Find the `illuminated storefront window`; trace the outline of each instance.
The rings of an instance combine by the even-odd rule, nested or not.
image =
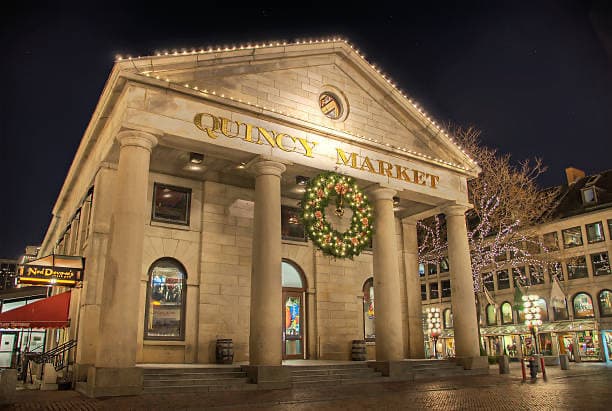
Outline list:
[[[594,318],[594,313],[592,300],[590,295],[586,293],[579,293],[575,295],[573,300],[574,318]]]
[[[180,340],[184,339],[184,315],[186,284],[186,272],[179,262],[171,258],[163,258],[154,262],[149,271],[149,280],[147,294],[145,338],[150,339],[157,339]]]

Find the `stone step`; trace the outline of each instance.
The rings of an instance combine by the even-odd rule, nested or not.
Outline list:
[[[229,378],[239,378],[248,376],[245,372],[237,370],[235,371],[225,371],[214,373],[194,373],[189,371],[172,373],[157,373],[145,374],[144,377],[147,380],[157,380],[174,379],[178,380],[185,379],[200,379],[204,380],[208,379]]]
[[[340,369],[369,368],[367,362],[360,361],[360,362],[341,364],[318,365],[296,366],[297,365],[285,366],[292,370],[305,370],[328,369]]]
[[[226,384],[212,385],[208,384],[198,385],[184,385],[143,387],[143,393],[153,393],[157,394],[172,393],[185,393],[204,392],[227,391],[242,391],[257,390],[257,384],[241,383],[231,384],[227,383]]]
[[[374,371],[374,368],[365,367],[363,368],[331,368],[309,369],[300,369],[290,370],[291,374],[296,375],[322,374],[328,375],[329,374],[337,374],[360,373],[370,373]]]
[[[293,383],[302,382],[310,382],[317,381],[321,382],[338,381],[355,380],[364,381],[362,380],[381,378],[381,373],[370,372],[369,374],[345,374],[323,375],[291,375],[291,380]]]
[[[179,374],[186,373],[209,374],[215,374],[221,372],[240,372],[242,371],[240,367],[188,367],[184,368],[143,368],[143,375],[158,374]]]
[[[199,378],[195,379],[152,379],[154,380],[146,379],[144,381],[144,387],[165,387],[188,386],[204,386],[223,385],[248,384],[248,379],[246,376],[241,378],[217,378],[203,379]]]

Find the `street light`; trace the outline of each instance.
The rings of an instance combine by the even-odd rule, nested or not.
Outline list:
[[[523,295],[523,310],[525,317],[525,325],[527,325],[533,337],[534,341],[535,350],[535,354],[538,354],[537,329],[542,323],[540,311],[540,307],[536,304],[539,299],[538,295],[531,294],[529,295]]]
[[[441,330],[441,322],[440,309],[433,307],[431,308],[426,308],[428,328],[429,333],[433,342],[433,350],[434,358],[437,358],[437,339],[440,334]]]

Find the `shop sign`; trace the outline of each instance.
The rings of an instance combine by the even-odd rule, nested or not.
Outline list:
[[[84,257],[76,256],[51,255],[31,261],[18,267],[18,283],[23,284],[48,285],[54,285],[68,287],[75,287],[83,281]]]
[[[333,161],[336,168],[345,170],[344,172],[363,179],[365,174],[376,179],[382,178],[388,181],[396,181],[401,184],[408,184],[435,189],[442,183],[439,173],[434,174],[420,168],[419,164],[412,164],[394,157],[368,150],[360,147],[325,139],[317,141],[309,137],[293,135],[293,131],[273,130],[266,126],[230,119],[209,113],[197,113],[194,117],[193,124],[212,142],[219,144],[220,140],[233,140],[235,145],[251,145],[250,151],[257,151],[256,147],[269,149],[273,153],[298,155],[293,158]]]

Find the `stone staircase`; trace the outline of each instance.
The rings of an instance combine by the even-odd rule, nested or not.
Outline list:
[[[407,365],[407,374],[411,376],[410,380],[437,380],[452,377],[475,375],[488,374],[488,368],[484,369],[465,370],[462,366],[456,364],[456,362],[448,360],[406,360],[402,361]]]
[[[287,366],[290,370],[290,380],[293,387],[299,387],[319,384],[332,385],[356,383],[379,382],[387,380],[381,373],[368,366],[367,362],[357,362],[348,364],[320,365],[298,366]]]
[[[246,372],[242,371],[240,367],[199,367],[177,368],[143,368],[144,378],[143,384],[144,388],[144,393],[197,392],[244,390],[253,390],[257,389],[257,384],[249,384]]]

